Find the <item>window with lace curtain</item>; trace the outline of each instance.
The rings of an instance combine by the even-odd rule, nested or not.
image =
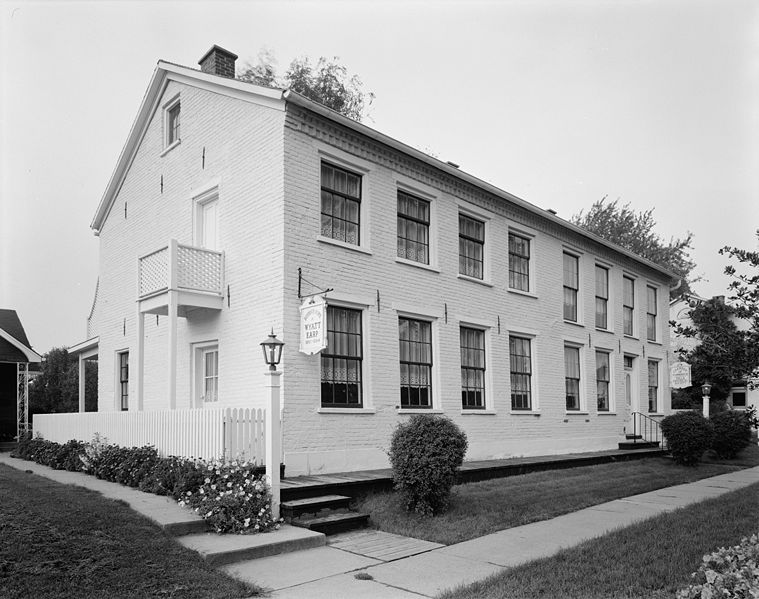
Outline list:
[[[400,390],[400,400],[401,408],[432,408],[432,335],[431,322],[401,317],[399,321]]]
[[[327,408],[362,408],[362,314],[360,310],[333,306],[327,306],[327,346],[321,353],[321,406]]]

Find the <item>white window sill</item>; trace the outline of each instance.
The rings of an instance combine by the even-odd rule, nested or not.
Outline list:
[[[368,408],[318,408],[316,413],[325,414],[351,414],[358,415],[375,414],[377,409],[372,408]]]
[[[608,411],[598,411],[597,414],[599,416],[616,416],[617,414],[616,412]]]
[[[515,416],[533,416],[537,417],[541,416],[540,411],[534,410],[511,410],[508,414]]]
[[[578,327],[585,328],[585,326],[582,322],[576,321],[572,321],[564,319],[564,323]]]
[[[475,283],[488,287],[493,287],[493,285],[487,281],[459,273],[458,275],[458,279],[463,280],[469,281]]]
[[[400,264],[404,264],[410,266],[426,270],[437,273],[441,273],[439,269],[431,265],[406,259],[400,257],[396,257],[395,261]]]
[[[609,329],[602,328],[596,327],[595,331],[614,335],[614,331]]]
[[[639,339],[637,336],[633,335],[623,334],[624,338],[638,341]]]
[[[350,250],[369,255],[372,255],[372,253],[368,247],[354,245],[334,239],[330,238],[320,235],[317,236],[317,241],[323,243],[339,247]]]
[[[569,416],[572,415],[586,416],[590,413],[586,411],[566,411],[565,414]]]
[[[531,298],[538,299],[538,297],[536,293],[512,288],[508,288],[507,292],[514,294]]]
[[[656,412],[650,413],[651,412],[644,414],[650,417],[664,417],[664,414],[660,412]]]
[[[181,139],[175,141],[164,149],[159,156],[159,157],[163,157],[164,156],[181,143]]]
[[[442,414],[445,412],[441,409],[437,409],[433,408],[429,409],[419,408],[397,408],[397,414]]]
[[[647,341],[648,343],[654,345],[661,346],[663,345],[661,341],[657,340],[652,340],[648,339]]]
[[[461,408],[461,415],[496,415],[496,411],[492,409],[467,409]]]

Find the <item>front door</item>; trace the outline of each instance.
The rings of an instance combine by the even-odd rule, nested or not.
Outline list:
[[[625,425],[627,434],[632,434],[633,424],[631,420],[633,412],[639,411],[639,402],[637,390],[637,376],[636,372],[637,364],[637,358],[633,356],[625,355],[623,357],[624,364],[625,404],[624,408],[625,412]]]
[[[218,201],[215,199],[200,204],[200,222],[199,233],[200,237],[198,245],[207,249],[218,250],[218,224],[217,209]]]

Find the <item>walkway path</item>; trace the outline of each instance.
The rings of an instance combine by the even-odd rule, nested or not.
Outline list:
[[[211,561],[233,545],[238,557],[216,562],[229,564],[221,568],[232,575],[272,590],[272,599],[406,599],[435,596],[445,589],[472,582],[532,560],[553,555],[560,550],[654,516],[759,482],[759,466],[605,503],[552,519],[509,529],[457,544],[447,546],[371,530],[342,534],[326,539],[318,533],[287,527],[273,534],[238,536],[197,533],[205,524],[194,514],[167,498],[155,496],[82,474],[55,470],[0,453],[0,462],[21,470],[26,470],[66,484],[73,484],[99,491],[107,497],[126,501],[131,507],[179,537],[181,543],[197,550]],[[283,542],[313,548],[271,556]],[[370,575],[356,579],[357,571]],[[269,555],[256,559],[244,559],[255,555]]]

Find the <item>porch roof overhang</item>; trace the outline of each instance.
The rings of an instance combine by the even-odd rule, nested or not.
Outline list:
[[[26,359],[25,361],[31,363],[39,363],[42,361],[42,357],[30,347],[18,340],[12,335],[5,331],[4,329],[0,328],[0,339],[2,339],[19,351]]]
[[[73,357],[77,357],[81,359],[85,359],[92,358],[98,355],[99,341],[99,337],[95,337],[71,346],[68,350],[68,354]]]

